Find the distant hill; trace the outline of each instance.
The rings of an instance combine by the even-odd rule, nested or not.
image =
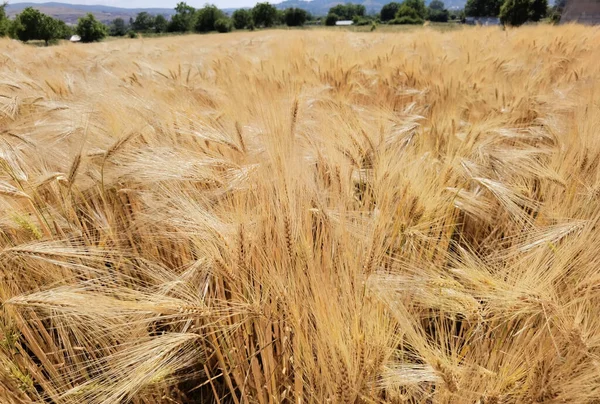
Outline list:
[[[107,23],[117,18],[122,18],[126,20],[133,18],[139,13],[145,11],[155,15],[161,14],[167,16],[173,15],[175,12],[173,8],[135,8],[135,9],[115,7],[100,5],[77,5],[54,2],[46,3],[21,3],[13,4],[9,3],[6,10],[9,17],[13,17],[27,7],[32,7],[37,9],[46,14],[47,14],[71,24],[77,23],[78,18],[84,16],[88,13],[94,14],[97,19],[105,23]]]
[[[69,24],[76,24],[78,19],[88,13],[94,14],[97,19],[105,23],[108,23],[116,18],[122,18],[127,21],[131,18],[135,18],[137,14],[144,11],[154,15],[161,14],[168,17],[175,13],[174,8],[124,8],[100,5],[77,5],[55,2],[49,2],[47,3],[23,3],[11,4],[9,3],[6,10],[9,17],[13,17],[27,7],[33,7],[44,13],[64,21]],[[337,4],[350,3],[354,3],[363,4],[369,14],[378,13],[385,4],[394,0],[314,0],[310,1],[298,0],[287,0],[273,5],[280,9],[284,9],[290,7],[296,7],[305,9],[314,15],[326,15],[329,9]],[[446,8],[452,9],[463,8],[465,4],[466,0],[445,0]],[[231,13],[236,9],[224,9],[224,12]],[[428,4],[430,0],[425,0]],[[400,2],[403,0],[395,0]]]
[[[384,5],[392,1],[402,2],[402,0],[321,0],[314,0],[310,1],[298,0],[286,0],[282,2],[274,5],[281,10],[289,7],[295,7],[304,9],[315,15],[326,15],[330,8],[338,4],[351,3],[355,3],[364,5],[368,14],[378,13]],[[448,9],[463,9],[467,0],[447,0],[443,2]],[[431,0],[425,0],[427,5]]]

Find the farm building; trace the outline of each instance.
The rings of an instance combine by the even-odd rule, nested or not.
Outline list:
[[[336,22],[336,26],[348,26],[353,25],[353,21],[351,20],[341,20]]]
[[[579,23],[589,25],[593,25],[600,24],[600,0],[567,0],[560,21],[561,24],[568,23]]]

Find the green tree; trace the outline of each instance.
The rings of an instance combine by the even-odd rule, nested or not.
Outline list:
[[[348,4],[340,4],[333,7],[329,9],[329,14],[333,14],[338,16],[342,19],[347,20],[352,20],[355,16],[364,17],[366,14],[366,7],[360,4],[354,4],[350,3]]]
[[[548,0],[531,0],[530,7],[529,19],[536,22],[547,16],[548,10]]]
[[[449,13],[444,4],[441,0],[434,0],[429,4],[428,15],[428,20],[435,22],[447,22],[449,18]]]
[[[56,20],[58,33],[57,31],[57,33],[58,37],[62,39],[70,39],[74,32],[72,28],[65,23],[64,21],[60,20]]]
[[[110,35],[113,36],[124,36],[127,34],[128,28],[125,22],[122,18],[115,18],[117,19],[113,20],[110,26]]]
[[[271,27],[275,24],[277,17],[277,9],[268,2],[265,2],[256,4],[252,10],[252,18],[255,25],[259,27]]]
[[[6,14],[6,8],[7,4],[6,2],[1,5],[0,6],[0,37],[2,37],[8,35],[9,30],[10,22]]]
[[[232,23],[230,19],[228,18],[220,18],[215,21],[214,26],[216,31],[220,33],[223,33],[230,32],[232,28]]]
[[[147,12],[139,12],[133,22],[132,27],[135,31],[142,32],[148,32],[154,30],[155,18]]]
[[[76,32],[81,38],[82,42],[92,42],[99,41],[103,39],[107,36],[107,29],[105,25],[95,19],[94,14],[89,13],[84,17],[83,17],[78,20],[78,24],[76,28]]]
[[[445,8],[445,4],[440,0],[432,0],[429,5],[429,8],[433,10],[444,10]]]
[[[380,19],[382,22],[386,22],[391,20],[394,19],[400,7],[400,3],[394,2],[390,2],[392,3],[385,4],[382,8],[380,12]]]
[[[50,41],[61,38],[66,25],[62,26],[58,23],[58,21],[49,16],[42,13],[38,10],[34,9],[31,7],[27,7],[14,20],[11,28],[13,36],[24,42],[31,40],[44,40],[46,45],[48,45]]]
[[[403,6],[408,7],[416,11],[417,14],[420,19],[424,20],[427,16],[427,9],[424,0],[405,0],[402,4]]]
[[[249,27],[252,21],[251,11],[244,9],[239,9],[234,11],[232,15],[233,25],[237,29],[243,29]]]
[[[467,0],[465,7],[465,15],[469,17],[496,17],[500,14],[500,9],[503,3],[503,0]]]
[[[195,28],[196,32],[208,32],[216,30],[215,26],[215,22],[219,19],[227,18],[224,12],[219,9],[214,5],[207,5],[203,8],[198,10]]]
[[[329,13],[326,18],[325,21],[325,25],[330,26],[335,26],[337,21],[339,20],[339,16],[335,15],[336,14]]]
[[[168,26],[168,22],[166,18],[162,15],[161,16],[160,14],[155,17],[154,22],[154,32],[158,33],[162,33],[167,31]]]
[[[303,26],[307,19],[308,14],[305,10],[298,8],[289,8],[285,10],[285,22],[287,26]]]
[[[401,6],[396,15],[396,18],[391,22],[394,24],[422,24],[424,21],[420,15],[417,10],[409,6],[405,2]]]
[[[171,20],[168,26],[168,32],[188,32],[193,29],[196,15],[196,9],[188,5],[184,2],[179,2],[175,8],[176,14],[172,16]]]
[[[515,26],[519,26],[525,23],[529,18],[530,4],[530,0],[506,0],[502,6],[500,12],[500,19],[503,24],[508,25]]]

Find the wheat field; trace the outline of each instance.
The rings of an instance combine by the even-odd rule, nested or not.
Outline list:
[[[540,26],[517,29],[475,28],[442,33],[426,28],[400,34],[321,31],[272,31],[135,40],[38,48],[7,40],[0,41],[0,403],[478,403],[598,403],[600,398],[600,63],[600,29],[577,26]]]

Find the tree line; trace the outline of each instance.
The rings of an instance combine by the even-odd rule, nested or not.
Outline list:
[[[72,27],[31,7],[27,7],[11,21],[6,14],[6,3],[0,6],[0,36],[8,36],[26,42],[32,40],[40,40],[48,44],[59,39],[68,39],[74,34],[78,34],[83,42],[99,41],[108,35],[136,37],[140,33],[149,33],[228,32],[234,29],[251,29],[286,25],[291,27],[302,26],[311,21],[328,25],[334,25],[341,20],[352,20],[355,25],[372,25],[374,30],[377,23],[396,24],[421,24],[426,20],[437,22],[446,22],[450,20],[464,20],[465,16],[474,17],[499,17],[503,24],[517,26],[530,21],[539,21],[548,15],[556,22],[559,5],[549,10],[547,0],[467,0],[464,11],[449,11],[441,0],[432,0],[428,7],[423,0],[404,0],[385,4],[378,15],[367,15],[365,6],[358,4],[338,4],[331,8],[325,18],[316,18],[302,8],[290,8],[279,10],[268,2],[259,3],[250,9],[238,9],[229,16],[214,5],[208,4],[202,8],[197,9],[184,2],[177,3],[174,14],[169,20],[163,15],[152,15],[147,12],[141,12],[127,22],[121,18],[114,19],[108,26],[95,19],[91,13],[79,19],[77,25]]]
[[[539,21],[553,11],[548,9],[548,0],[468,0],[464,10],[447,10],[442,0],[432,0],[427,7],[424,0],[405,0],[401,2],[392,2],[384,5],[378,16],[367,16],[365,7],[357,4],[345,4],[337,5],[331,8],[325,20],[325,25],[335,25],[338,20],[351,20],[358,25],[364,25],[374,23],[399,24],[423,24],[426,20],[434,22],[447,22],[451,20],[464,20],[466,16],[473,17],[499,17],[504,25],[518,26],[530,21]]]
[[[193,32],[204,33],[213,31],[222,32],[228,32],[234,29],[251,29],[263,27],[271,27],[276,25],[303,26],[312,16],[305,10],[298,8],[288,8],[284,10],[279,10],[274,6],[266,2],[256,4],[252,9],[238,9],[229,16],[224,12],[213,5],[208,4],[202,8],[196,9],[184,2],[179,2],[175,8],[175,13],[169,21],[162,15],[153,16],[146,12],[141,12],[127,23],[119,17],[110,23],[110,35],[119,36],[132,35],[136,33],[178,33]]]

